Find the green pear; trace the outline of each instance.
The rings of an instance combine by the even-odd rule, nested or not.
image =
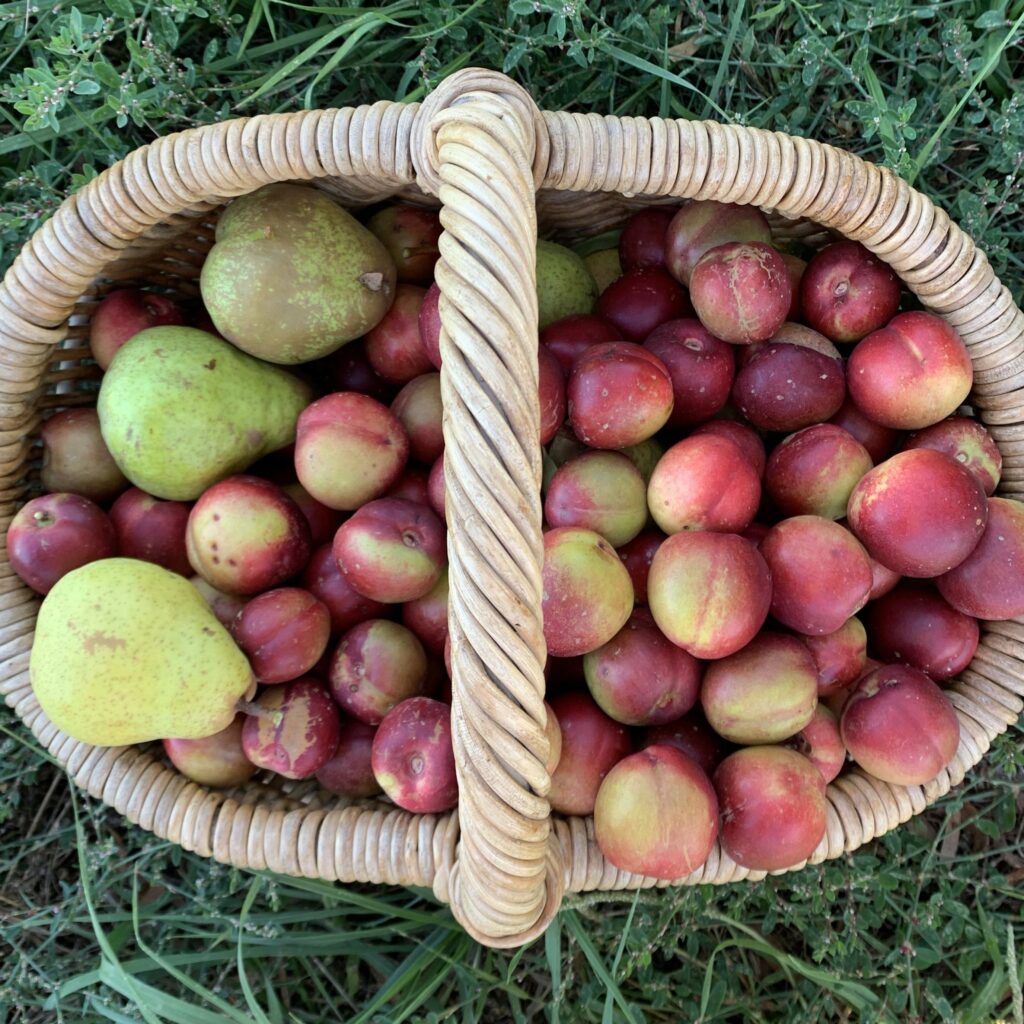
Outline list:
[[[203,265],[200,282],[202,298],[219,333],[241,349],[271,363],[294,364],[320,358],[368,332],[382,319],[394,300],[397,271],[393,259],[379,239],[320,190],[302,185],[275,183],[232,201],[218,222],[215,242]]]
[[[604,291],[613,281],[618,279],[623,272],[617,247],[596,251],[584,257],[584,262],[594,279],[599,293]]]
[[[225,729],[234,719],[237,701],[254,691],[254,678],[248,661],[189,580],[154,564],[128,558],[110,558],[86,564],[62,577],[45,598],[39,612],[30,660],[30,677],[39,705],[57,727],[80,741],[102,746],[114,746],[171,737],[187,739],[208,736]]]
[[[597,285],[584,260],[570,249],[555,243],[541,240],[537,244],[536,278],[540,329],[558,320],[574,314],[591,313],[598,295]]]
[[[200,330],[183,327],[156,327],[139,332],[118,351],[102,381],[97,407],[103,439],[122,472],[139,488],[162,499],[191,501],[217,481],[240,472],[265,455],[294,441],[298,416],[311,399],[310,387],[289,373],[248,356],[226,342]]]

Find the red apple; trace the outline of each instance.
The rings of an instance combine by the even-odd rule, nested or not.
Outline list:
[[[399,499],[385,498],[369,502],[356,511],[338,530],[333,543],[334,555],[351,586],[366,597],[386,603],[410,601],[423,596],[434,587],[447,563],[445,527],[432,510],[425,506]]]
[[[667,422],[673,407],[672,382],[665,364],[641,346],[628,343],[611,343],[591,347],[577,361],[570,377],[567,390],[569,419],[575,433],[583,443],[595,448],[621,448],[636,444],[653,436]]]
[[[206,490],[192,507],[187,524],[186,545],[190,565],[212,586],[227,593],[249,595],[274,587],[300,572],[308,561],[311,552],[310,527],[296,503],[278,486],[253,476],[237,475],[219,482]]]
[[[984,531],[987,517],[986,498],[982,487],[969,471],[949,455],[925,448],[897,454],[873,469],[860,480],[852,492],[848,508],[849,525],[871,555],[888,568],[905,576],[920,578],[938,576],[961,564],[976,547]]]
[[[752,544],[737,535],[702,532],[682,532],[669,537],[659,548],[653,559],[648,580],[648,604],[658,626],[671,641],[698,658],[713,659],[725,657],[745,646],[756,634],[766,619],[771,599],[771,578],[764,559]]]
[[[825,835],[827,805],[825,795],[826,786],[819,769],[801,754],[780,746],[754,746],[736,751],[720,764],[712,778],[721,808],[721,846],[737,864],[752,870],[775,871],[795,866],[807,860]]]
[[[884,327],[873,332],[857,344],[849,358],[848,373],[850,395],[861,411],[873,421],[897,430],[917,430],[934,424],[955,412],[968,396],[973,380],[973,370],[967,347],[954,329],[938,316],[922,311],[899,313]]]
[[[325,685],[308,676],[286,684],[265,689],[256,701],[263,713],[247,717],[242,729],[242,744],[247,757],[258,767],[268,769],[291,779],[304,779],[312,776],[336,753],[340,735],[340,715]]]
[[[907,665],[884,665],[860,679],[844,707],[840,722],[842,739],[853,760],[866,771],[885,782],[903,786],[922,785],[930,781],[953,760],[959,743],[959,722],[952,704],[939,687],[920,670]]]
[[[98,414],[94,408],[75,408],[59,412],[47,419],[42,428],[43,460],[39,479],[45,490],[52,493],[74,493],[101,504],[108,501],[129,487],[129,482],[115,462],[101,435]]]
[[[811,720],[799,733],[787,740],[783,745],[807,757],[818,768],[826,785],[838,776],[845,763],[846,751],[840,734],[837,716],[825,705],[817,705]]]
[[[840,241],[827,246],[812,257],[802,277],[800,295],[804,321],[811,327],[837,342],[855,342],[886,324],[896,314],[900,300],[900,281],[891,268],[862,245],[853,241]]]
[[[410,449],[409,437],[397,416],[376,400],[354,392],[330,394],[309,405],[298,417],[295,456],[295,468],[299,481],[313,498],[332,509],[350,511],[381,495],[397,482],[406,464]]]
[[[117,548],[115,530],[108,517],[93,501],[75,494],[58,493],[40,496],[27,502],[11,521],[6,538],[7,554],[11,567],[26,584],[37,593],[45,594],[66,574],[93,561],[116,556]]]
[[[158,499],[133,486],[121,495],[110,508],[109,516],[117,537],[118,551],[122,556],[152,562],[184,576],[191,576],[193,571],[189,562],[186,549],[186,530],[191,507],[188,503]]]
[[[176,301],[167,296],[132,288],[111,291],[102,299],[91,318],[89,341],[93,357],[102,369],[107,370],[117,351],[129,340],[144,329],[160,326],[182,325],[186,322],[184,312]]]
[[[238,644],[248,657],[258,680],[263,683],[282,683],[309,673],[325,653],[330,634],[331,623],[328,608],[308,591],[293,586],[265,591],[247,603],[234,623],[233,633]]]
[[[430,464],[439,457],[445,447],[442,426],[442,407],[439,372],[423,373],[406,383],[391,404],[391,411],[402,425],[409,440],[411,455],[421,463]]]
[[[561,756],[557,767],[551,775],[551,786],[548,798],[553,810],[564,815],[586,816],[592,813],[601,783],[612,767],[632,752],[632,742],[627,728],[611,719],[600,709],[589,695],[584,693],[566,693],[552,696],[548,704],[558,722],[562,739]]]
[[[451,809],[459,802],[450,718],[450,706],[426,697],[414,697],[395,706],[385,717],[378,728],[372,744],[371,762],[375,777],[387,796],[400,807],[414,813],[441,813]]]
[[[695,871],[707,860],[718,834],[718,801],[712,785],[701,768],[679,750],[667,745],[654,745],[625,758],[612,768],[603,781],[597,796],[594,811],[595,838],[604,856],[619,869],[663,879],[679,879]]]

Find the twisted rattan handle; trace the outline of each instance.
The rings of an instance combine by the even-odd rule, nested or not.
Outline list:
[[[425,103],[414,131],[413,157],[422,187],[437,191],[442,204],[441,259],[435,271],[441,294],[445,461],[450,573],[449,626],[452,640],[453,734],[459,783],[460,846],[448,887],[453,911],[470,934],[493,945],[519,945],[543,929],[558,908],[564,884],[558,846],[550,843],[543,667],[546,654],[541,615],[542,552],[535,262],[536,228],[534,167],[546,167],[543,122],[528,95],[503,75],[471,69],[449,78]]]

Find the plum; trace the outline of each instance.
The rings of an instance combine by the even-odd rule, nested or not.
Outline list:
[[[987,620],[1007,620],[1024,615],[1024,504],[1015,500],[994,497],[988,499],[988,520],[980,541],[969,556],[957,566],[937,579],[938,591],[952,607],[964,614]]]
[[[641,474],[625,455],[609,451],[590,451],[566,462],[556,470],[549,484],[544,504],[545,519],[552,527],[576,527],[596,531],[614,547],[619,547],[636,537],[647,522],[646,490]]]
[[[419,315],[426,293],[424,289],[414,285],[401,283],[396,286],[394,300],[384,316],[365,336],[365,349],[368,360],[376,373],[391,384],[402,385],[416,377],[437,369],[424,346],[420,331]]]
[[[257,680],[263,683],[281,683],[297,678],[311,671],[326,650],[330,634],[331,620],[328,608],[308,591],[293,586],[266,591],[250,600],[240,612],[233,626],[233,634],[238,644],[247,655]]]
[[[767,463],[764,489],[783,516],[815,515],[834,520],[845,518],[850,495],[855,485],[874,465],[866,449],[846,431],[830,424],[818,423],[788,436],[774,449]]]
[[[818,674],[818,697],[824,697],[851,685],[863,674],[866,663],[867,633],[861,620],[854,615],[835,632],[813,636],[803,636],[802,640],[814,659]]]
[[[954,412],[966,399],[973,381],[973,370],[968,350],[956,331],[938,316],[924,311],[911,311],[898,314],[885,326],[871,333],[857,344],[850,356],[847,370],[850,395],[860,410],[871,420],[897,430],[918,430],[937,423]]]
[[[649,484],[647,498],[652,517],[664,532],[671,535],[683,530],[707,530],[737,534],[752,522],[761,500],[761,484],[754,467],[735,443],[722,437],[703,435],[688,438],[671,447],[657,464]]]
[[[90,320],[89,342],[93,357],[103,370],[108,369],[116,353],[131,338],[141,331],[152,327],[185,325],[186,321],[184,312],[179,304],[168,296],[135,288],[126,288],[109,292],[100,302]]]
[[[583,656],[584,675],[591,694],[604,712],[620,723],[638,726],[659,724],[675,720],[692,708],[697,700],[701,679],[701,665],[696,659],[670,642],[658,629],[649,613],[642,609],[632,614],[624,627],[606,644]]]
[[[258,767],[274,771],[290,779],[305,779],[313,776],[336,752],[340,735],[340,718],[337,707],[324,684],[309,676],[282,685],[269,687],[260,694],[256,702],[262,713],[249,715],[242,726],[242,743],[246,756]]]
[[[842,740],[854,761],[867,772],[886,782],[903,786],[923,785],[937,776],[954,759],[959,743],[959,723],[954,707],[939,687],[922,670],[906,665],[883,665],[861,678],[843,707],[840,722]]]
[[[708,201],[690,201],[675,215],[666,233],[665,246],[665,265],[678,282],[688,285],[694,268],[701,257],[710,249],[726,243],[741,242],[753,242],[770,243],[771,231],[766,216],[757,207]]]
[[[733,242],[708,249],[694,267],[689,281],[690,297],[698,318],[713,335],[731,344],[744,345],[769,340],[784,323],[791,304],[792,290],[785,265],[777,251],[767,244],[759,242]]]
[[[556,356],[542,344],[538,351],[538,389],[540,408],[540,429],[539,438],[541,446],[550,443],[566,420],[567,412],[566,385],[562,368]]]
[[[719,825],[717,796],[707,776],[697,764],[676,748],[666,745],[653,745],[626,757],[611,769],[600,786],[594,807],[594,827],[597,844],[608,861],[620,869],[662,879],[679,879],[693,872],[707,860],[718,834]]]
[[[438,243],[442,229],[438,211],[401,203],[386,206],[367,221],[367,228],[380,240],[391,256],[396,266],[398,281],[420,285],[429,284],[433,278],[434,267],[440,255]]]
[[[847,529],[832,521],[816,516],[796,516],[777,523],[761,543],[760,550],[771,572],[772,584],[771,614],[781,623],[803,634],[822,635],[835,632],[867,602],[872,582],[871,568],[867,553],[859,542]]]
[[[578,439],[592,448],[615,449],[630,446],[650,438],[667,422],[673,407],[672,382],[664,363],[641,346],[622,342],[592,346],[577,360],[570,376],[567,389],[569,420]]]
[[[665,535],[656,530],[648,530],[640,534],[632,540],[618,549],[618,553],[629,573],[633,586],[635,602],[639,605],[647,605],[647,584],[651,563],[657,550],[665,539]]]
[[[826,785],[819,769],[805,756],[781,746],[752,746],[736,751],[724,760],[715,771],[712,781],[719,798],[721,811],[721,844],[724,851],[738,864],[751,870],[778,871],[807,861],[825,835],[827,806],[825,795]]]
[[[432,464],[443,451],[445,443],[442,428],[442,405],[439,373],[431,372],[415,377],[404,385],[391,404],[391,411],[401,424],[409,440],[409,449],[412,457],[422,463]]]
[[[725,658],[751,641],[766,620],[771,600],[771,578],[765,560],[751,543],[736,535],[704,532],[682,532],[669,537],[659,548],[653,559],[648,580],[648,603],[658,627],[671,641],[699,659]]]
[[[311,543],[316,547],[332,539],[343,518],[340,511],[329,507],[318,501],[303,488],[301,484],[295,482],[282,485],[282,489],[298,506],[309,524],[311,535]]]
[[[734,442],[741,450],[753,466],[759,480],[763,478],[766,470],[767,456],[764,442],[756,431],[748,425],[734,420],[716,419],[702,424],[690,434],[690,438],[708,435],[723,437]]]
[[[384,603],[372,600],[359,593],[349,584],[334,555],[332,544],[324,544],[315,550],[304,571],[301,580],[303,587],[325,605],[329,612],[332,633],[343,632],[363,621],[381,617],[385,612],[387,607]]]
[[[415,634],[427,650],[436,655],[442,655],[448,635],[448,601],[449,595],[448,572],[446,568],[432,589],[420,598],[402,604],[402,623]]]
[[[644,342],[644,347],[662,361],[670,374],[674,399],[673,409],[668,421],[668,426],[683,427],[696,425],[708,420],[724,407],[729,398],[735,374],[734,348],[712,334],[697,319],[681,319],[667,322],[654,330]]]
[[[598,313],[615,327],[629,342],[642,342],[659,326],[669,321],[692,316],[694,311],[686,293],[670,275],[657,266],[629,270],[609,285],[599,297],[597,308]]]
[[[239,713],[228,726],[218,732],[206,737],[194,739],[167,738],[162,741],[165,752],[178,771],[200,785],[222,788],[242,785],[250,779],[258,768],[245,754],[242,744],[242,730],[246,717]]]
[[[211,586],[228,593],[248,595],[275,587],[299,573],[311,555],[311,534],[307,520],[295,502],[277,485],[251,475],[236,475],[221,481],[206,490],[191,509],[187,524],[186,547],[190,564]]]
[[[365,344],[361,338],[344,345],[326,358],[323,364],[328,383],[327,390],[331,392],[359,392],[386,405],[390,403],[396,393],[396,386],[385,380],[374,369],[366,355]]]
[[[690,712],[675,721],[647,727],[641,735],[641,747],[657,744],[666,744],[680,750],[700,766],[709,777],[719,763],[732,751],[733,746],[716,733],[707,722],[699,703]]]
[[[440,289],[435,281],[429,286],[422,300],[417,319],[421,343],[428,360],[435,369],[440,370],[442,363],[440,351],[440,339],[441,323],[439,309]]]
[[[795,751],[808,758],[820,772],[826,784],[836,778],[844,766],[846,758],[846,750],[840,735],[838,718],[836,714],[823,704],[818,704],[809,723],[798,733],[783,742],[783,746]]]
[[[386,714],[401,701],[424,694],[427,672],[427,656],[421,643],[412,631],[400,624],[386,619],[371,619],[358,624],[343,635],[331,659],[329,672],[331,689],[338,704],[348,715],[370,725],[379,725]]]
[[[900,300],[900,281],[891,268],[862,245],[853,241],[840,241],[827,246],[812,257],[801,279],[800,300],[804,321],[811,327],[837,342],[856,342],[875,330],[884,326],[897,312]]]
[[[191,576],[193,571],[187,557],[186,542],[187,523],[191,507],[188,503],[162,500],[147,494],[138,488],[132,487],[119,496],[110,508],[109,516],[117,537],[118,551],[122,556],[152,562],[184,576]]]
[[[332,509],[350,511],[383,494],[399,480],[411,450],[409,435],[396,415],[376,400],[354,392],[332,393],[309,405],[298,417],[295,453],[295,467],[299,482],[313,498]]]
[[[114,527],[106,513],[90,499],[75,494],[57,493],[40,496],[27,502],[11,521],[6,538],[8,562],[20,578],[33,590],[45,595],[66,574],[93,561],[117,555],[117,541]]]
[[[428,504],[442,522],[446,522],[445,483],[444,466],[444,457],[443,452],[432,466],[428,476]]]
[[[827,420],[830,424],[840,427],[850,433],[868,452],[875,465],[887,458],[893,450],[900,435],[898,431],[874,422],[867,417],[847,395],[838,411]]]
[[[706,666],[700,698],[705,717],[717,734],[734,743],[748,745],[779,742],[799,732],[811,720],[817,701],[818,674],[814,660],[806,647],[795,637],[764,631],[741,650]]]
[[[376,727],[357,720],[341,716],[339,740],[335,754],[316,771],[317,782],[325,789],[335,794],[355,799],[372,797],[383,792],[373,773],[371,760],[373,739],[376,733]]]
[[[671,222],[680,208],[676,206],[655,206],[639,210],[631,216],[624,226],[619,238],[618,250],[621,268],[626,271],[644,267],[665,267],[666,235]]]
[[[559,725],[562,740],[561,757],[555,770],[551,775],[551,786],[548,797],[552,809],[560,814],[586,816],[593,812],[600,785],[612,767],[632,752],[632,741],[627,728],[608,717],[587,693],[566,693],[552,696],[548,704]]]
[[[541,346],[555,356],[564,376],[568,377],[577,359],[590,347],[599,344],[623,341],[622,333],[607,320],[592,314],[576,314],[557,321],[549,325],[540,332]]]
[[[560,526],[544,533],[543,594],[542,604],[545,638],[549,654],[556,657],[582,655],[607,643],[624,625],[633,609],[634,597],[629,574],[610,544],[598,534],[590,530]]]
[[[872,556],[888,568],[905,576],[923,578],[939,576],[962,563],[976,547],[984,531],[988,513],[984,489],[974,476],[950,455],[930,449],[922,448],[896,454],[863,476],[852,492],[848,508],[848,521],[851,529]]]

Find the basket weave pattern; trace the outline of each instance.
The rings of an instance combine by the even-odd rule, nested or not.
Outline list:
[[[0,554],[0,693],[80,786],[145,828],[198,853],[242,867],[336,880],[431,886],[473,936],[492,945],[517,946],[543,931],[566,892],[636,888],[665,884],[613,868],[595,846],[592,820],[551,818],[547,791],[540,566],[542,556],[534,266],[537,230],[570,239],[619,223],[636,203],[694,198],[758,205],[784,223],[799,218],[861,242],[889,264],[923,303],[958,328],[976,367],[972,404],[1005,456],[1001,495],[1024,500],[1024,318],[980,251],[943,211],[891,173],[832,147],[767,131],[703,122],[540,112],[524,91],[499,73],[471,69],[448,78],[422,105],[396,103],[240,119],[163,138],[131,155],[70,198],[27,244],[0,285],[0,494],[5,529],[29,489],[38,428],[46,411],[95,401],[98,369],[88,362],[87,319],[102,291],[125,282],[146,283],[192,297],[217,210],[232,198],[274,181],[310,181],[352,206],[396,196],[441,204],[441,301],[453,678],[453,732],[460,789],[457,812],[418,816],[372,801],[348,805],[308,784],[261,777],[230,793],[207,790],[175,772],[157,747],[95,748],[70,738],[50,724],[33,697],[27,669],[38,602]],[[961,743],[952,765],[925,787],[898,787],[850,769],[828,787],[828,830],[810,862],[836,857],[905,821],[957,784],[1024,708],[1024,624],[986,623],[976,659],[947,691],[961,721]],[[739,867],[716,846],[708,861],[682,884],[761,879],[764,874]]]

